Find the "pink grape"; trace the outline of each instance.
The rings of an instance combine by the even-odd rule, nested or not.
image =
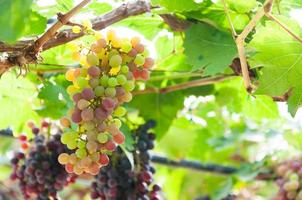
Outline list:
[[[143,67],[149,69],[150,67],[151,69],[154,64],[154,60],[153,59],[148,57],[148,58],[145,59],[145,63],[144,63]]]
[[[94,98],[95,96],[94,91],[90,88],[87,88],[83,89],[83,90],[81,94],[83,98],[89,101],[90,100]]]
[[[88,101],[84,99],[80,99],[77,103],[77,107],[81,110],[82,110],[86,108],[90,105],[89,101]]]
[[[116,125],[114,124],[110,124],[107,128],[108,132],[112,135],[115,135],[120,133],[120,132]]]
[[[81,93],[77,93],[73,95],[73,101],[77,103],[81,98],[82,100],[82,96]]]
[[[144,45],[140,44],[138,44],[133,48],[139,53],[143,53],[144,51]]]
[[[106,98],[102,100],[102,104],[104,109],[108,111],[112,111],[116,105],[116,102],[111,98]]]
[[[71,118],[74,123],[78,123],[82,121],[81,115],[81,111],[79,109],[75,109],[73,113],[72,114]]]
[[[105,144],[105,148],[109,151],[114,151],[117,145],[111,140],[110,140],[106,143]]]
[[[132,57],[136,57],[136,56],[138,53],[136,49],[131,49],[130,53],[129,51],[128,54],[128,55]]]
[[[99,76],[101,71],[100,72],[100,68],[96,66],[91,66],[93,67],[88,68],[88,74],[92,77],[98,77]]]
[[[100,132],[104,132],[106,129],[106,125],[103,123],[102,123],[97,126],[99,127],[97,127]]]
[[[92,108],[86,108],[88,109],[84,109],[81,113],[81,117],[83,120],[84,121],[89,121],[93,119],[94,117],[94,112]]]
[[[108,115],[107,111],[102,108],[98,107],[99,108],[96,108],[94,113],[96,118],[99,120],[105,120],[108,116]]]

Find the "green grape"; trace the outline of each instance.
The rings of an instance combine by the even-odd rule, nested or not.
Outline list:
[[[99,84],[99,80],[96,78],[91,79],[89,81],[89,85],[93,88],[97,87]]]
[[[108,83],[109,77],[107,75],[103,75],[100,79],[100,84],[105,87],[109,84]]]
[[[118,84],[122,85],[126,83],[127,81],[127,79],[125,75],[120,74],[116,77]]]
[[[77,142],[77,147],[80,149],[85,147],[86,146],[86,142],[81,140]]]
[[[88,80],[87,80],[83,77],[78,77],[76,80],[76,84],[81,88],[83,88],[87,86],[88,84]]]
[[[92,131],[89,131],[86,133],[87,137],[88,142],[89,141],[93,141],[97,139],[96,131],[94,130],[90,130]]]
[[[77,147],[77,143],[76,140],[69,140],[67,144],[67,148],[71,150],[75,149]]]
[[[122,85],[125,90],[129,92],[131,91],[135,88],[134,81],[128,81],[123,85]]]
[[[108,97],[114,97],[116,94],[116,92],[115,88],[111,87],[109,87],[105,89],[105,95]]]
[[[118,82],[116,78],[115,77],[111,77],[110,79],[109,77],[108,84],[109,87],[114,87],[118,85]]]
[[[114,120],[113,118],[113,122],[117,127],[119,129],[121,127],[122,123],[120,119],[115,118]]]
[[[113,114],[118,117],[121,117],[125,115],[126,113],[126,109],[124,107],[120,106],[118,107],[117,107]]]
[[[67,133],[63,133],[61,137],[61,141],[63,144],[67,144],[70,140],[72,137],[72,132],[65,132]]]
[[[82,110],[86,108],[90,105],[90,102],[84,99],[80,99],[77,103],[77,107],[81,110]]]
[[[129,67],[125,65],[124,64],[121,68],[121,73],[126,74],[128,74],[129,70]]]
[[[84,68],[81,69],[81,74],[79,74],[83,77],[86,77],[88,73],[88,69]]]
[[[122,59],[120,55],[114,55],[110,58],[109,63],[109,65],[112,67],[117,67],[121,65],[122,63]]]
[[[82,124],[82,128],[88,131],[91,130],[93,130],[95,128],[95,124],[93,122],[89,121],[90,122],[86,122]]]
[[[102,86],[97,86],[94,90],[95,95],[98,97],[102,96],[104,94],[105,88]]]
[[[132,48],[132,44],[128,41],[123,41],[121,45],[121,50],[126,53],[130,52]]]
[[[138,54],[134,60],[134,63],[139,66],[143,65],[145,61],[145,58],[141,55],[139,53],[139,56]]]
[[[80,148],[78,149],[77,149],[75,153],[78,158],[82,159],[87,156],[87,153],[85,149],[84,148]]]
[[[149,51],[145,49],[143,53],[141,54],[145,57],[148,57],[149,55]]]
[[[109,53],[109,55],[108,53],[109,60],[112,56],[117,55],[119,54],[118,50],[114,49],[112,49]]]
[[[97,136],[97,140],[101,143],[106,143],[107,142],[109,138],[107,133],[99,133]]]
[[[88,63],[92,66],[96,66],[99,65],[99,60],[98,56],[93,53],[89,53],[87,56],[87,58],[86,58]]]

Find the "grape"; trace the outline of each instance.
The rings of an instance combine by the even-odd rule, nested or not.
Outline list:
[[[137,57],[135,56],[139,53],[135,50],[137,49],[130,49],[132,50],[128,52],[128,55],[132,57]]]
[[[84,88],[81,94],[81,95],[83,98],[84,99],[89,101],[90,100],[94,98],[95,97],[94,92],[91,88],[85,88],[85,90]]]
[[[86,108],[90,105],[90,102],[84,99],[80,99],[77,103],[77,107],[81,110],[82,110]]]
[[[75,79],[74,74],[74,69],[70,69],[66,72],[65,76],[66,80],[71,81],[73,81]]]
[[[121,128],[122,124],[121,120],[116,118],[114,120],[113,118],[113,123],[119,128]]]
[[[60,124],[64,127],[68,127],[67,128],[71,126],[71,124],[70,120],[66,117],[62,117],[60,120]]]
[[[132,81],[128,81],[123,85],[122,85],[125,90],[129,92],[130,91],[132,91],[135,87],[134,82]]]
[[[80,26],[76,25],[72,27],[72,32],[75,33],[80,33],[82,31]]]
[[[141,78],[144,80],[148,80],[150,77],[149,72],[146,70],[142,70],[141,73]]]
[[[17,153],[12,161],[13,169],[11,177],[13,181],[18,181],[24,199],[57,199],[57,192],[63,189],[63,186],[67,185],[75,180],[75,175],[68,175],[64,168],[60,163],[67,164],[66,166],[67,170],[72,171],[69,167],[68,163],[70,158],[66,147],[60,142],[61,138],[60,133],[56,133],[56,134],[47,139],[42,134],[36,134],[32,140],[28,142],[28,150],[24,153]],[[44,135],[45,133],[46,129],[41,129]],[[49,124],[48,127],[52,127]]]
[[[71,118],[71,120],[75,123],[80,123],[82,121],[81,112],[80,110],[75,110],[72,115]]]
[[[86,142],[82,140],[81,140],[77,142],[77,148],[82,149],[86,146]]]
[[[134,47],[135,49],[138,53],[143,53],[144,51],[144,45],[140,44],[138,44]]]
[[[88,69],[88,74],[92,77],[98,77],[100,75],[100,71],[101,72],[99,67],[93,66],[89,68]]]
[[[99,80],[96,78],[91,79],[89,80],[89,84],[92,88],[96,88],[99,84]]]
[[[134,37],[131,39],[131,43],[134,48],[137,44],[141,43],[140,42],[140,38],[138,37]]]
[[[145,60],[145,62],[143,66],[144,68],[148,69],[152,68],[154,64],[154,60],[151,58],[147,57]]]
[[[105,39],[99,39],[98,41],[97,39],[97,44],[102,48],[106,47],[107,43]]]
[[[99,159],[99,163],[104,166],[108,164],[109,162],[109,157],[105,154],[101,154]]]
[[[91,108],[86,108],[88,109],[84,109],[81,113],[81,117],[83,121],[89,121],[93,119],[94,117],[94,110]]]
[[[108,83],[109,77],[107,75],[103,75],[100,79],[100,84],[105,87],[109,84]]]
[[[116,147],[116,144],[111,140],[107,141],[105,144],[105,148],[109,151],[114,151]]]
[[[132,44],[131,43],[127,41],[123,41],[121,45],[121,50],[126,53],[129,53],[127,52],[131,51],[132,47]]]
[[[75,153],[77,157],[81,159],[85,157],[87,154],[86,150],[83,148],[79,149],[77,149]]]
[[[130,69],[126,66],[124,64],[121,68],[121,72],[124,74],[128,74],[129,70]]]
[[[101,143],[106,143],[108,140],[109,139],[107,134],[105,133],[99,133],[97,137],[97,140]]]
[[[78,77],[76,80],[76,84],[81,88],[83,88],[87,86],[88,84],[88,80],[87,80],[83,77]]]
[[[97,86],[94,90],[95,95],[98,97],[102,96],[104,94],[105,90],[106,89],[102,86]]]
[[[109,111],[113,110],[116,104],[116,102],[111,98],[106,98],[102,100],[102,104],[104,109],[108,111]]]
[[[116,78],[112,77],[110,78],[109,78],[108,82],[108,86],[111,87],[115,87],[117,84],[118,86],[118,82]]]
[[[121,65],[122,63],[122,59],[120,55],[114,55],[110,58],[109,63],[109,65],[112,67],[117,67]]]
[[[65,165],[63,164],[67,164],[69,161],[69,155],[67,153],[63,153],[59,155],[58,160],[59,163]]]
[[[76,149],[77,145],[76,141],[72,140],[71,140],[67,142],[67,148],[71,150]]]
[[[97,151],[98,144],[97,143],[93,141],[89,141],[86,145],[86,147],[89,152],[89,153],[93,153]]]
[[[118,83],[118,84],[122,85],[126,83],[127,81],[127,79],[125,75],[120,74],[120,75],[117,76],[116,79]]]
[[[99,65],[99,60],[96,54],[92,53],[90,53],[88,54],[86,60],[87,58],[87,63],[91,65],[89,66],[95,66]]]
[[[108,116],[107,110],[106,112],[103,108],[96,108],[95,111],[95,117],[99,120],[105,120]]]
[[[121,134],[117,134],[113,136],[113,140],[118,144],[120,144],[124,143],[125,140],[125,136],[124,135],[120,133]]]
[[[82,93],[77,93],[73,95],[73,101],[77,103],[79,100],[83,98],[81,94]]]
[[[123,107],[120,106],[116,108],[113,114],[118,117],[121,117],[125,115],[126,113],[126,109]]]
[[[130,102],[132,99],[132,94],[130,92],[126,92],[123,96],[119,97],[119,100],[123,102]]]
[[[134,62],[135,64],[140,66],[144,64],[145,62],[145,58],[141,55],[137,55],[134,60]]]
[[[115,88],[111,87],[109,87],[105,89],[105,95],[108,97],[114,97],[116,94],[116,92]]]

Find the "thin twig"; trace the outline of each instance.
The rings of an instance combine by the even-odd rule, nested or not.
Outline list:
[[[54,24],[39,38],[35,41],[33,48],[36,53],[40,51],[43,45],[52,38],[54,37],[57,32],[64,24],[68,23],[71,18],[72,17],[77,13],[92,0],[84,0],[68,12],[66,14],[58,16],[58,21]]]
[[[233,24],[230,16],[228,7],[225,0],[222,0],[222,1],[224,8],[225,13],[230,27],[231,29],[232,36],[234,40],[236,39],[237,35],[236,31]]]
[[[271,12],[268,12],[264,14],[270,19],[275,22],[281,27],[294,38],[300,43],[302,44],[302,40],[298,35],[293,32],[284,24],[278,19],[273,15],[272,16]]]
[[[201,86],[208,85],[223,81],[232,77],[234,77],[234,75],[222,75],[220,76],[212,77],[200,79],[195,80],[187,82],[174,85],[163,88],[148,88],[144,90],[139,90],[133,91],[133,95],[148,94],[153,93],[157,93],[162,94],[184,89]]]
[[[166,157],[161,156],[157,155],[152,155],[151,157],[151,161],[155,163],[169,166],[176,167],[180,167],[192,169],[202,171],[217,173],[224,174],[232,174],[238,171],[238,169],[234,167],[218,165],[216,164],[202,163],[198,161],[190,160],[173,160]]]

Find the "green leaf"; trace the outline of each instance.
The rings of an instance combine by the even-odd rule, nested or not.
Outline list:
[[[300,105],[302,103],[300,99],[301,94],[300,90],[302,83],[302,45],[294,39],[286,32],[273,22],[266,22],[265,26],[259,27],[250,44],[249,47],[254,49],[256,52],[249,60],[253,67],[263,67],[259,80],[259,86],[256,92],[258,94],[264,94],[272,96],[281,96],[289,90],[293,89],[293,97],[290,98],[288,102],[291,114],[295,114],[296,110]],[[295,23],[289,19],[285,18],[280,19],[283,21],[287,20],[286,23],[289,28],[298,35],[302,35],[301,28]]]
[[[0,20],[0,27],[2,27],[2,29],[0,33],[0,40],[3,41],[11,43],[15,42],[17,39],[21,37],[25,27],[28,22],[29,18],[30,18],[31,10],[30,8],[32,3],[32,0],[0,0],[0,11],[1,15]]]
[[[249,99],[244,101],[243,112],[245,115],[247,117],[257,122],[261,122],[264,118],[268,119],[275,119],[280,116],[279,115],[277,104],[271,98],[267,96],[261,95],[257,95],[256,98],[252,97],[249,97]]]
[[[154,94],[140,95],[134,96],[133,100],[131,101],[130,106],[135,108],[139,110],[141,116],[147,120],[152,119],[157,121],[157,125],[155,129],[156,135],[159,140],[166,132],[169,128],[178,111],[183,107],[183,103],[184,97],[181,92],[177,92],[173,92],[165,94]]]
[[[125,143],[121,146],[124,146],[126,150],[127,149],[129,151],[133,151],[134,147],[133,144],[134,146],[134,139],[133,139],[131,131],[127,125],[123,123],[121,129],[121,130],[125,136]]]
[[[108,3],[101,2],[97,2],[96,0],[94,1],[87,6],[87,9],[82,9],[82,11],[85,10],[90,11],[94,11],[92,12],[96,15],[100,15],[110,11],[111,9],[112,11],[112,6]]]
[[[243,1],[233,0],[227,0],[227,2],[229,6],[230,9],[238,11],[240,13],[247,13],[251,11],[252,9],[256,7],[257,3],[257,1],[255,0],[247,0]]]
[[[0,120],[0,128],[6,128],[11,126],[13,130],[15,135],[17,135],[23,131],[29,131],[25,123],[29,120],[38,120],[38,115],[33,111],[32,107],[34,102],[36,90],[35,86],[28,80],[23,78],[16,78],[16,75],[12,73],[5,73],[0,80],[0,107],[1,111]]]
[[[128,28],[133,29],[139,32],[144,35],[147,39],[152,40],[162,29],[163,23],[162,19],[158,16],[140,15],[141,16],[137,16],[125,19],[115,25],[120,26],[125,26]]]
[[[290,95],[288,99],[288,110],[292,116],[295,116],[296,113],[299,108],[301,107],[302,103],[302,88],[301,86],[299,87],[295,87],[290,93]]]
[[[221,184],[220,189],[216,191],[213,195],[213,200],[220,200],[226,197],[230,194],[231,190],[232,190],[233,184],[232,178],[228,178],[225,182]]]
[[[56,119],[57,119],[65,115],[68,109],[72,104],[68,94],[67,95],[66,89],[62,86],[49,81],[47,81],[41,89],[38,96],[42,101],[42,106],[36,110],[38,114],[44,117],[50,117]]]
[[[62,12],[67,12],[71,9],[73,8],[73,0],[56,0],[57,4],[56,5],[57,9]]]
[[[29,35],[40,34],[44,32],[46,28],[47,23],[47,19],[38,13],[39,12],[32,11],[30,16],[29,18],[29,22],[27,23],[26,24],[23,34],[25,35]]]
[[[204,75],[211,75],[216,74],[225,70],[232,61],[237,54],[236,47],[232,38],[230,35],[219,31],[216,29],[208,25],[202,23],[193,25],[186,31],[186,35],[184,44],[185,50],[185,54],[187,58],[187,63],[193,65],[193,70],[201,69],[204,68]]]
[[[197,3],[193,0],[184,0],[186,1],[180,0],[172,0],[174,1],[168,0],[153,0],[150,2],[154,5],[160,5],[161,7],[165,7],[168,11],[173,12],[182,12],[187,11],[198,10],[200,6],[204,4],[200,3]]]
[[[193,11],[186,13],[185,14],[186,17],[191,19],[192,18],[203,22],[211,25],[225,32],[230,32],[230,28],[231,28],[225,13],[224,8],[224,7],[221,1],[218,2],[209,6],[207,6],[199,10]],[[248,14],[244,13],[245,12],[240,13],[243,10],[247,10],[250,8],[240,8],[240,5],[236,4],[239,2],[244,2],[242,1],[234,1],[236,0],[229,2],[229,14],[233,25],[235,29],[240,31],[244,29],[244,28],[250,20]],[[236,9],[241,10],[241,11],[236,11],[238,10]],[[244,3],[246,2],[245,0]]]

